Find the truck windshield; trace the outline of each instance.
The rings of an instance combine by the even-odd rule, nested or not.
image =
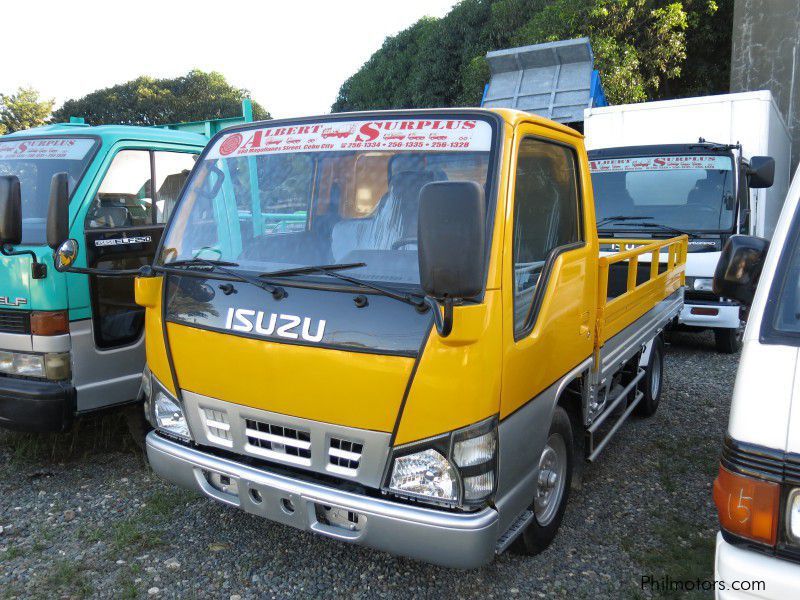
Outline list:
[[[652,156],[590,160],[590,166],[598,221],[616,216],[641,217],[651,223],[694,232],[729,230],[733,227],[736,205],[733,187],[733,158],[725,155],[685,155],[681,156]],[[631,219],[607,223],[603,228],[635,229]]]
[[[97,142],[90,138],[53,137],[51,138],[0,138],[0,176],[15,176],[19,178],[22,204],[22,218],[23,222],[22,243],[36,245],[46,243],[46,225],[51,179],[55,173],[66,172],[69,176],[69,193],[71,194],[77,186],[92,156]]]
[[[198,257],[235,262],[235,268],[260,273],[322,264],[365,263],[346,272],[363,280],[418,286],[417,223],[420,191],[426,184],[438,181],[469,180],[487,186],[493,132],[490,123],[479,119],[414,119],[343,121],[286,126],[276,125],[229,133],[216,139],[195,169],[166,233],[160,261],[164,264]]]

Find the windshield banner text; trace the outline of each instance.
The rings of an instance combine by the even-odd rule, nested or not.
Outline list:
[[[646,171],[657,170],[677,170],[700,169],[726,171],[732,170],[732,160],[726,156],[704,155],[689,155],[685,156],[661,156],[620,158],[597,160],[589,160],[591,173],[616,172]]]
[[[43,160],[80,160],[84,158],[94,145],[95,141],[85,138],[46,138],[44,139],[23,139],[12,141],[0,141],[0,160],[31,160],[36,159]]]
[[[363,150],[372,151],[390,150],[397,151],[445,151],[484,152],[490,150],[492,131],[488,122],[475,119],[443,119],[428,118],[420,119],[345,121],[284,126],[273,126],[222,135],[208,152],[207,159],[229,158],[277,153]]]

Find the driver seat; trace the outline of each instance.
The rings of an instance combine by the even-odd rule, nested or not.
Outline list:
[[[429,171],[403,171],[395,174],[389,182],[389,190],[370,217],[358,220],[354,219],[340,222],[334,226],[331,237],[333,258],[338,261],[351,252],[358,249],[389,250],[395,242],[405,239],[416,239],[420,192],[426,184],[434,181],[434,174]]]

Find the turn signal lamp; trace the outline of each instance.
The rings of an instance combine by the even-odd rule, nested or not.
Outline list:
[[[772,546],[776,541],[779,518],[779,510],[780,488],[779,484],[739,474],[720,466],[718,475],[713,485],[713,497],[718,513],[721,527],[732,534]]]
[[[69,333],[69,321],[67,311],[33,311],[30,318],[31,328],[31,334],[36,335],[49,336],[60,335]]]

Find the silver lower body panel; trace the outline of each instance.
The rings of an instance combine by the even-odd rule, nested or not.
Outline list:
[[[344,491],[242,464],[174,442],[151,431],[146,440],[148,458],[154,471],[163,478],[213,499],[280,523],[340,540],[448,567],[476,568],[492,560],[499,535],[498,513],[491,507],[475,513],[454,513],[403,504]],[[349,524],[325,517],[331,510],[344,515],[353,514],[356,522]],[[227,484],[219,486],[220,476]]]

